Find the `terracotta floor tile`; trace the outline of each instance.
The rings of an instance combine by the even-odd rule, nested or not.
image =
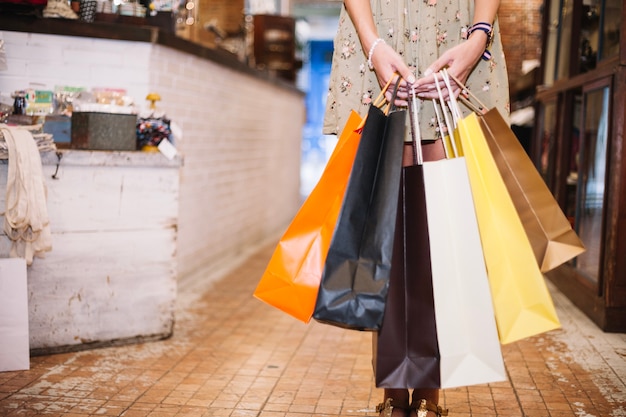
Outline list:
[[[370,333],[344,330],[312,321],[306,325],[250,296],[274,248],[268,245],[221,278],[212,282],[180,283],[177,318],[173,337],[163,341],[35,357],[31,358],[31,370],[0,373],[0,417],[48,415],[70,417],[102,416],[157,417],[376,417],[375,407],[383,398],[383,390],[373,386]],[[549,286],[563,325],[561,329],[502,346],[508,380],[502,382],[442,390],[440,404],[450,409],[450,417],[521,417],[530,416],[559,417],[624,417],[626,413],[626,334],[604,334],[555,289]]]

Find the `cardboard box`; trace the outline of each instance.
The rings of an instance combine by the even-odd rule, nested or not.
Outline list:
[[[93,112],[73,112],[72,117],[71,140],[70,147],[74,149],[99,150],[137,150],[136,130],[137,116],[133,114],[120,114]]]

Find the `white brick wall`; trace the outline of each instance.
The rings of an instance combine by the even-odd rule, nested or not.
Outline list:
[[[301,129],[305,121],[303,96],[291,90],[277,87],[271,83],[245,74],[233,71],[208,61],[163,47],[155,47],[152,57],[151,85],[158,85],[167,113],[180,124],[184,132],[183,145],[185,160],[181,183],[181,204],[179,236],[179,271],[183,277],[213,264],[221,265],[276,235],[283,230],[299,206],[299,178]]]
[[[152,47],[149,43],[122,41],[3,31],[0,35],[4,40],[8,66],[8,70],[0,72],[0,92],[4,95],[31,86],[41,89],[52,89],[58,85],[83,86],[88,88],[97,87],[119,87],[126,88],[129,95],[135,99],[138,104],[142,105],[149,90],[149,58],[152,53]]]
[[[37,87],[51,89],[58,85],[125,88],[138,104],[143,104],[148,91],[156,91],[163,97],[159,105],[173,121],[182,128],[184,136],[176,145],[185,158],[181,173],[179,223],[177,252],[179,280],[215,266],[222,268],[241,254],[280,234],[299,207],[299,178],[301,130],[305,120],[303,96],[296,91],[176,50],[148,43],[11,32],[0,32],[4,40],[9,69],[0,73],[0,92],[4,95],[37,82]]]

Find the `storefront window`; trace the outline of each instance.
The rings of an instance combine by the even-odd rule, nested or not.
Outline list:
[[[583,98],[584,123],[582,140],[578,158],[580,163],[576,210],[576,229],[587,250],[576,259],[576,267],[593,281],[597,282],[600,272],[602,228],[607,161],[607,152],[609,117],[609,103],[610,91],[609,86],[584,93]]]
[[[567,157],[567,170],[565,198],[565,213],[574,228],[575,224],[577,205],[577,201],[579,186],[580,147],[581,145],[581,122],[580,117],[582,113],[582,94],[578,92],[571,96],[573,105],[571,111],[571,130],[567,132],[569,136],[569,149],[565,150]]]
[[[598,48],[600,40],[599,31],[601,15],[601,4],[600,0],[583,0],[581,19],[581,28],[579,54],[579,72],[582,73],[589,71],[595,68],[597,64]]]
[[[554,83],[556,64],[558,45],[559,24],[560,14],[560,1],[553,0],[549,2],[549,20],[546,35],[546,50],[544,55],[545,59],[544,70],[544,85],[551,85]]]
[[[566,79],[580,73],[584,73],[595,69],[599,61],[617,56],[619,52],[620,29],[623,4],[623,0],[550,0],[550,15],[546,35],[545,83],[550,86],[555,79]]]
[[[573,6],[573,0],[561,0],[561,11],[559,27],[557,61],[557,71],[556,78],[559,79],[568,78],[570,75],[570,63],[572,32]]]
[[[600,51],[601,51],[601,59],[607,59],[618,55],[619,51],[620,29],[623,4],[623,0],[606,0],[603,12],[603,28]]]
[[[540,158],[539,170],[548,187],[552,188],[552,183],[554,176],[554,159],[556,155],[555,149],[556,145],[557,108],[556,101],[546,103],[542,106],[541,113],[540,127],[541,135]]]

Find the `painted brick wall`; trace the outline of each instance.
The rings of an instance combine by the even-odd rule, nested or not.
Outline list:
[[[282,232],[300,205],[299,178],[301,131],[305,120],[304,97],[295,90],[261,78],[161,46],[145,43],[10,32],[0,32],[5,42],[9,69],[0,73],[0,93],[6,94],[36,83],[38,88],[52,89],[56,84],[91,87],[123,87],[141,105],[149,91],[157,91],[163,99],[158,104],[182,130],[184,137],[175,144],[184,157],[184,165],[181,171],[177,256],[179,278],[183,279],[197,272],[226,266],[235,259]]]
[[[181,211],[179,235],[179,270],[183,276],[210,265],[218,265],[244,254],[251,248],[281,232],[299,207],[299,179],[301,132],[305,121],[304,98],[301,94],[248,75],[238,73],[205,60],[157,46],[152,57],[152,85],[158,85],[161,96],[171,99],[173,105],[168,105],[168,114],[180,123],[184,131],[183,144],[185,159],[181,182]]]
[[[501,35],[504,51],[506,56],[509,78],[513,83],[522,73],[522,63],[524,60],[541,59],[541,9],[543,2],[542,0],[502,0],[498,14],[501,30]]]

